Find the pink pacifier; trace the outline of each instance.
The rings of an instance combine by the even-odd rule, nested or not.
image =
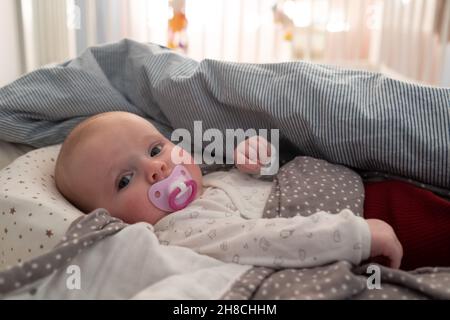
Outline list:
[[[177,165],[172,171],[172,173],[165,179],[154,184],[149,188],[148,195],[149,199],[155,206],[164,211],[171,212],[183,209],[194,200],[197,192],[197,185],[186,168],[181,165]]]

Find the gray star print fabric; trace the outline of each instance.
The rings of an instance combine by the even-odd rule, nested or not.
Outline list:
[[[265,207],[263,217],[267,218],[282,217],[291,217],[296,215],[309,216],[320,211],[325,211],[331,213],[337,213],[345,209],[351,210],[355,215],[363,216],[364,188],[362,181],[359,175],[350,169],[340,165],[332,164],[324,160],[307,157],[297,157],[280,168],[279,172],[275,178],[270,196]]]
[[[121,230],[127,225],[117,218],[111,217],[107,211],[103,209],[98,209],[87,215],[81,217],[74,221],[60,243],[51,251],[34,259],[19,264],[0,273],[0,299],[2,295],[25,286],[50,275],[83,251],[87,249],[104,238],[114,234]]]
[[[228,300],[284,300],[288,299],[315,300],[321,299],[384,300],[416,300],[439,299],[450,299],[450,268],[421,268],[410,272],[392,269],[374,264],[368,264],[353,269],[351,264],[345,261],[340,261],[332,264],[314,268],[292,269],[275,269],[256,267],[251,269],[235,283],[232,288],[221,298]]]

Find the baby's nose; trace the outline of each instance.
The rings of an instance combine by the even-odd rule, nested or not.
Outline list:
[[[161,162],[157,162],[159,163],[154,163],[150,165],[150,167],[148,171],[148,179],[151,184],[153,184],[162,180],[166,178],[167,176],[168,167],[165,163]]]
[[[161,180],[161,175],[158,173],[156,172],[152,174],[150,178],[150,181],[152,184],[157,182]]]

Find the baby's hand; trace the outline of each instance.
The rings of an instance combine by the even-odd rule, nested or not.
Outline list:
[[[403,250],[402,246],[394,232],[391,226],[381,220],[375,219],[367,219],[366,222],[368,223],[371,234],[371,251],[370,256],[376,260],[380,258],[387,258],[389,261],[388,266],[397,270],[400,266],[403,254]]]
[[[235,154],[234,156],[236,167],[242,172],[252,174],[259,174],[261,170],[261,167],[267,165],[271,163],[271,145],[265,138],[258,136],[253,136],[240,143],[235,150]]]

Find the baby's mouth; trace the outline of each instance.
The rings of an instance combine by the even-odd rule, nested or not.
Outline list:
[[[168,177],[154,184],[149,188],[148,197],[151,203],[160,209],[167,212],[171,212],[183,209],[194,200],[197,192],[197,184],[192,178],[188,170],[183,165],[176,165]]]

